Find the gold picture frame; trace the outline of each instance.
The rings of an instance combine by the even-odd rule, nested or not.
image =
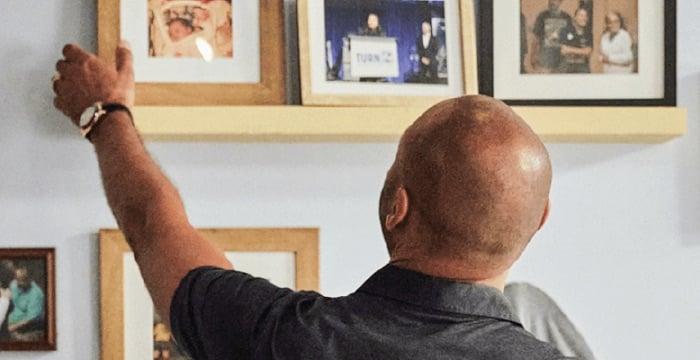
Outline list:
[[[259,50],[260,58],[260,81],[256,83],[154,83],[136,82],[136,105],[194,106],[213,105],[280,105],[286,103],[286,68],[284,34],[284,5],[282,1],[274,0],[259,0],[259,16],[260,38]],[[98,55],[108,61],[114,61],[115,51],[121,37],[121,5],[123,0],[98,0]]]
[[[294,277],[296,290],[309,290],[318,291],[319,284],[318,265],[318,229],[310,228],[235,228],[231,229],[204,229],[198,230],[202,235],[226,252],[273,252],[294,253]],[[125,360],[125,307],[124,300],[125,276],[124,259],[131,251],[122,233],[118,230],[100,230],[99,236],[100,272],[101,360]]]
[[[477,44],[474,5],[473,0],[450,0],[458,3],[454,10],[459,13],[458,19],[459,27],[459,41],[455,42],[461,48],[455,56],[449,58],[450,62],[458,59],[461,63],[460,69],[463,75],[457,80],[462,87],[462,92],[441,96],[403,95],[392,94],[389,90],[386,94],[345,94],[316,92],[313,87],[312,56],[311,34],[316,34],[325,29],[311,28],[309,10],[320,6],[324,6],[322,0],[298,0],[299,53],[302,100],[303,105],[332,106],[400,106],[427,107],[447,98],[467,94],[478,94]]]

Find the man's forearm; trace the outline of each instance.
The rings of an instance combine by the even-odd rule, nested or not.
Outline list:
[[[128,114],[123,111],[115,111],[103,116],[89,135],[95,146],[107,199],[119,225],[134,253],[142,275],[159,314],[168,322],[170,301],[181,280],[190,270],[201,266],[232,267],[222,251],[205,239],[190,225],[180,198],[175,188],[148,154]],[[68,45],[62,50],[65,58],[57,62],[58,77],[54,77],[54,105],[78,125],[84,110],[97,102],[122,104],[128,107],[133,106],[135,93],[132,55],[126,43],[120,43],[115,53],[116,64],[110,64],[75,45]]]
[[[107,199],[120,227],[133,251],[145,282],[152,296],[158,312],[168,325],[170,300],[180,281],[190,269],[206,265],[231,269],[231,265],[220,250],[204,239],[190,225],[178,192],[149,155],[129,117],[125,112],[117,111],[101,120],[91,137],[95,146]]]
[[[188,222],[178,192],[148,154],[129,117],[125,112],[117,111],[106,116],[91,135],[97,154],[103,182],[108,202],[121,229],[134,250],[142,245],[140,240],[151,238],[150,234],[167,232],[169,227]]]
[[[571,55],[588,56],[592,53],[592,48],[588,47],[584,48],[580,48],[571,46],[562,45],[562,55]]]

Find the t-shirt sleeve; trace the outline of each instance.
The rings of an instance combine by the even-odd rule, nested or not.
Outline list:
[[[246,359],[250,354],[256,329],[264,320],[275,301],[294,292],[292,290],[277,287],[265,279],[257,278],[242,272],[209,267],[193,269],[181,282],[174,295],[171,303],[170,316],[173,335],[180,346],[192,357],[198,359],[212,359],[227,358]]]

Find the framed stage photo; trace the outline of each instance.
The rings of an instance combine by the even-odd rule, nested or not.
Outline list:
[[[478,92],[475,27],[473,2],[469,0],[368,0],[356,1],[334,0],[298,0],[302,102],[306,105],[336,105],[371,106],[392,105],[419,106],[432,104],[446,98]]]
[[[506,101],[512,105],[676,106],[676,0],[485,0],[480,2],[479,14],[483,32],[480,37],[480,89],[484,93]]]
[[[267,0],[98,0],[98,55],[111,61],[120,39],[128,40],[132,47],[136,85],[136,105],[229,105],[282,104],[286,102],[285,93],[284,14],[282,1]]]
[[[32,249],[6,248],[0,250],[0,351],[27,351],[56,350],[55,270],[54,249]]]
[[[158,314],[154,311],[153,302],[145,286],[133,254],[120,231],[116,230],[101,230],[100,234],[101,360],[145,359],[165,359],[182,360],[186,359],[172,339],[172,335]],[[318,290],[318,229],[295,229],[262,228],[258,229],[207,229],[199,230],[203,236],[221,248],[237,270],[270,280],[274,285],[299,290]]]

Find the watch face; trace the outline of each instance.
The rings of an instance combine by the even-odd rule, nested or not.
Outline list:
[[[79,127],[83,127],[87,125],[92,119],[94,115],[97,111],[98,110],[96,105],[92,105],[84,110],[80,117]]]

